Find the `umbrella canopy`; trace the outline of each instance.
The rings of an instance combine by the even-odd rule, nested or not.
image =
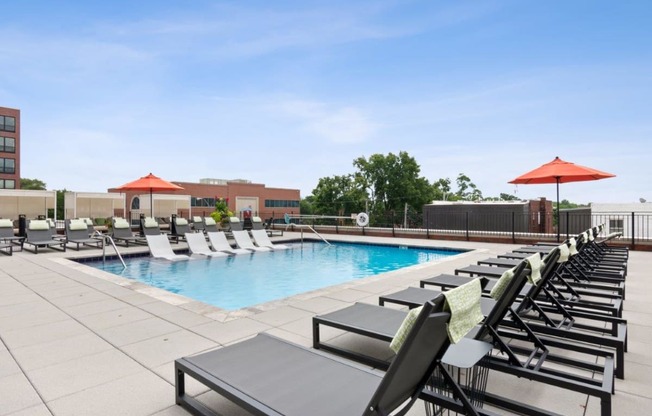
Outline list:
[[[557,183],[557,241],[559,241],[559,183],[599,180],[616,176],[610,173],[605,172],[561,160],[558,156],[553,160],[508,182],[514,184],[536,184]]]
[[[153,212],[152,195],[154,191],[165,191],[182,190],[184,188],[164,180],[150,173],[150,174],[116,188],[117,190],[128,191],[126,190],[137,191],[149,191],[150,195],[150,206],[151,214],[153,217]]]

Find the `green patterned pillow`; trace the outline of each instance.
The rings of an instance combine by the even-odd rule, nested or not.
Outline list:
[[[177,218],[176,221],[176,225],[188,225],[188,221],[186,219],[182,218]]]
[[[442,293],[446,299],[445,310],[450,310],[451,316],[447,326],[447,330],[450,341],[454,344],[458,342],[473,328],[485,318],[481,310],[480,301],[482,290],[480,279],[476,278],[470,282],[456,288]]]
[[[158,222],[153,218],[149,217],[146,217],[144,223],[144,227],[147,228],[155,228],[159,226]]]
[[[9,219],[0,219],[0,228],[13,228],[13,221]]]
[[[414,325],[419,314],[423,308],[423,306],[410,310],[404,319],[401,325],[394,336],[391,342],[389,347],[394,353],[398,353],[398,352],[405,341],[409,333]]]
[[[215,220],[211,217],[205,217],[204,220],[205,224],[208,225],[216,225],[216,224]]]
[[[528,276],[528,280],[531,284],[536,285],[541,278],[541,274],[542,262],[540,254],[536,253],[526,258],[530,266],[531,272]]]
[[[503,294],[509,284],[513,278],[515,274],[514,275],[515,267],[504,272],[498,280],[492,289],[490,295],[493,299],[498,300]]]

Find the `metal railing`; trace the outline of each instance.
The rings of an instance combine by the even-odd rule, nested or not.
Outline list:
[[[591,227],[604,224],[605,228],[603,236],[616,232],[623,233],[619,240],[633,248],[639,244],[652,245],[652,214],[629,212],[619,212],[584,214],[562,211],[558,222],[552,213],[544,215],[537,212],[527,214],[511,212],[507,213],[479,214],[468,212],[443,212],[437,214],[439,218],[435,221],[427,215],[413,215],[406,223],[403,216],[390,213],[380,216],[371,216],[370,226],[358,227],[346,221],[324,218],[303,219],[292,223],[308,225],[318,233],[368,234],[422,238],[445,238],[463,240],[491,240],[515,243],[536,240],[556,241],[558,232],[561,241],[580,233]],[[285,228],[285,224],[279,224],[282,220],[276,219],[275,228]]]

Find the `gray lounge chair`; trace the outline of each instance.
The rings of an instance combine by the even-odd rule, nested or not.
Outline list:
[[[162,233],[159,223],[154,218],[150,217],[141,218],[141,226],[144,236],[148,236],[161,235]]]
[[[204,225],[204,219],[200,216],[193,216],[192,219],[192,227],[194,231],[199,232],[203,232],[205,228]]]
[[[185,235],[192,232],[189,222],[185,219],[180,217],[173,217],[171,223],[170,228],[170,232],[169,237],[177,242],[181,239],[185,240],[186,239]]]
[[[292,248],[293,247],[283,244],[276,244],[271,241],[268,235],[266,230],[262,229],[257,229],[259,230],[253,229],[255,230],[251,230],[251,234],[255,242],[258,247],[267,247],[273,250],[283,250]]]
[[[261,218],[256,216],[255,216],[251,218],[252,224],[252,230],[261,230],[265,229],[264,224]]]
[[[0,242],[8,243],[14,245],[20,246],[22,251],[23,244],[26,237],[20,236],[16,236],[14,233],[13,221],[9,219],[0,219]],[[13,252],[13,248],[9,251]]]
[[[66,251],[66,243],[64,239],[54,238],[52,232],[50,225],[47,220],[29,220],[26,229],[27,235],[24,244],[31,246],[36,255],[39,247],[56,249],[57,250]]]
[[[480,364],[491,369],[531,380],[553,385],[600,398],[602,416],[611,415],[611,397],[614,385],[614,368],[613,353],[581,344],[564,343],[555,338],[545,338],[535,334],[511,307],[526,282],[529,272],[524,261],[515,270],[515,275],[481,325],[472,330],[467,336],[492,343],[503,354],[490,356]],[[349,307],[324,315],[313,317],[313,347],[332,352],[371,365],[381,368],[388,366],[386,362],[359,352],[350,351],[338,345],[324,343],[320,341],[320,326],[328,326],[389,342],[406,312],[380,306],[357,303]],[[522,414],[547,414],[544,410],[516,401],[517,397],[505,398],[486,392],[486,401],[500,407],[504,407]],[[508,313],[522,331],[514,331],[500,326]],[[594,361],[589,362],[569,356],[569,352],[589,354]],[[593,377],[588,377],[575,373],[578,367],[594,372]],[[561,356],[551,354],[549,347],[559,347],[564,350]],[[605,365],[595,364],[596,357]],[[448,349],[454,351],[458,344],[454,344]],[[508,342],[511,338],[519,341],[512,344]]]
[[[6,242],[0,242],[0,253],[10,256],[13,254],[13,244]]]
[[[243,224],[238,217],[230,217],[229,220],[230,231],[244,231]]]
[[[220,231],[216,232],[208,232],[207,234],[211,245],[213,250],[237,255],[242,254],[252,254],[253,251],[239,248],[233,248],[229,243],[224,232]]]
[[[232,234],[238,248],[244,249],[257,252],[268,251],[272,251],[271,247],[258,247],[254,245],[249,235],[248,231],[232,231]]]
[[[186,255],[179,255],[175,253],[172,249],[169,241],[166,235],[160,234],[156,235],[146,235],[147,243],[151,254],[153,258],[163,259],[171,261],[177,261],[190,260],[191,258]]]
[[[117,217],[112,219],[112,236],[113,240],[117,243],[124,243],[128,248],[130,243],[142,245],[147,243],[144,237],[134,235],[131,229],[129,222],[123,218]]]
[[[201,255],[209,257],[227,257],[230,255],[228,253],[220,251],[212,251],[208,245],[206,241],[206,236],[202,233],[191,233],[186,233],[185,237],[190,251],[194,255]]]
[[[218,225],[217,224],[215,220],[211,217],[204,217],[203,220],[203,228],[204,232],[208,233],[209,232],[215,232],[219,231]]]
[[[66,244],[76,244],[76,250],[79,251],[80,245],[85,246],[100,248],[102,244],[102,240],[90,236],[88,224],[82,220],[73,220],[67,219],[65,222],[65,226]]]
[[[433,371],[438,370],[449,374],[440,362],[449,344],[445,327],[451,315],[442,311],[443,299],[440,297],[425,305],[390,367],[384,376],[346,361],[324,355],[317,352],[263,333],[253,338],[214,351],[175,360],[176,384],[176,403],[198,415],[214,414],[212,410],[185,393],[185,375],[190,376],[251,413],[261,415],[329,416],[342,415],[387,415],[400,408],[397,414],[404,415],[418,398]],[[477,414],[464,394],[449,375],[445,382],[460,393],[458,405],[468,414]]]

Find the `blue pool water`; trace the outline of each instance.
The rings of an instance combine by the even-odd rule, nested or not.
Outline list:
[[[439,259],[460,253],[460,251],[401,247],[396,246],[335,243],[330,246],[323,243],[296,243],[294,249],[208,259],[200,257],[196,260],[171,262],[143,257],[125,259],[128,267],[124,270],[119,260],[92,262],[87,265],[213,305],[228,310],[234,310],[365,277]]]

